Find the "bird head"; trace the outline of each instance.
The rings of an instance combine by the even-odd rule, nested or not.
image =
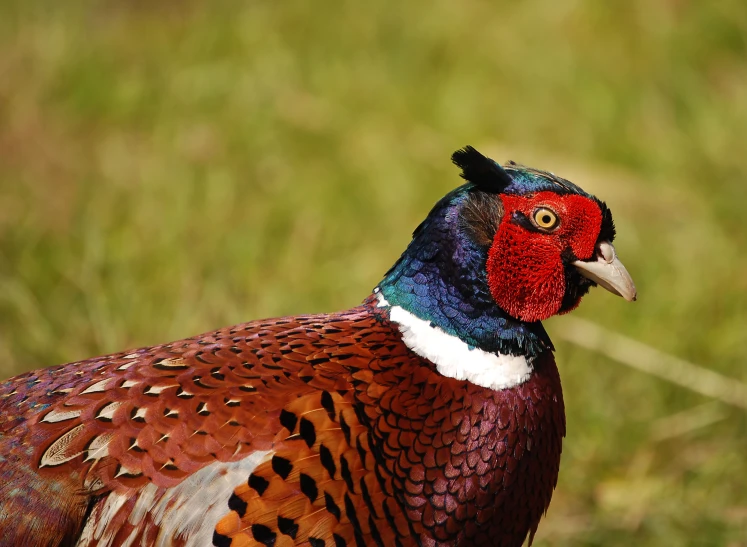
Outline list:
[[[573,310],[592,286],[599,285],[629,300],[635,300],[636,292],[631,278],[617,257],[612,242],[616,234],[611,214],[604,203],[573,184],[552,174],[511,163],[501,166],[469,146],[454,153],[451,160],[463,170],[461,176],[468,181],[442,198],[415,231],[409,246],[376,288],[379,297],[392,306],[398,306],[474,347],[511,354],[535,355],[553,347],[540,322],[553,315]]]
[[[498,306],[515,318],[529,322],[538,321],[574,309],[591,286],[599,285],[629,301],[636,300],[636,290],[631,277],[617,257],[612,243],[615,237],[615,229],[611,213],[606,204],[573,184],[550,173],[521,166],[511,162],[502,167],[473,148],[467,147],[454,153],[451,160],[462,169],[462,176],[476,187],[477,192],[465,200],[462,210],[462,224],[470,235],[487,251],[485,266],[490,293]]]

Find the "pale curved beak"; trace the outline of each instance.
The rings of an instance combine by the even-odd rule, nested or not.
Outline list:
[[[610,242],[604,241],[597,245],[595,260],[585,261],[578,260],[572,263],[576,267],[580,274],[593,281],[614,294],[621,296],[628,301],[636,301],[637,293],[633,280],[622,263],[617,257],[613,246]]]

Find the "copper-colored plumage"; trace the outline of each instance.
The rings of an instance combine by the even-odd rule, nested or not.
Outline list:
[[[556,368],[550,352],[537,363],[533,380],[501,393],[439,375],[431,364],[404,347],[397,329],[371,301],[347,312],[243,324],[175,343],[90,360],[28,374],[0,387],[2,446],[7,462],[21,463],[12,474],[5,465],[0,472],[4,515],[0,528],[5,538],[37,536],[37,545],[54,544],[62,532],[44,522],[61,522],[69,544],[91,520],[109,519],[86,545],[149,544],[161,540],[158,519],[147,511],[138,519],[131,516],[146,487],[152,506],[191,475],[216,462],[234,462],[263,450],[269,454],[233,491],[213,534],[214,545],[520,545],[527,530],[534,531],[555,486],[564,426],[562,397]],[[108,493],[127,498],[116,511],[103,512]],[[200,511],[200,490],[191,492],[195,511]],[[176,544],[189,544],[187,538],[177,538]],[[23,480],[24,493],[15,490]]]

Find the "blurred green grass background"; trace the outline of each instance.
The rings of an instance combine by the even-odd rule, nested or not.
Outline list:
[[[596,290],[575,313],[655,347],[747,383],[747,336],[747,5],[741,0],[715,2],[665,1],[390,2],[217,1],[33,2],[9,0],[0,4],[0,373],[5,377],[33,368],[175,339],[254,318],[349,308],[362,300],[404,248],[413,229],[439,197],[460,182],[449,153],[469,142],[501,161],[512,159],[564,175],[609,201],[618,225],[617,249],[639,286],[639,301],[633,305]],[[744,413],[559,341],[557,356],[564,384],[569,423],[559,485],[535,545],[607,546],[747,545],[747,420]]]

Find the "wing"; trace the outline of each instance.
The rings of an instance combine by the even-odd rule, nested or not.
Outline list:
[[[550,352],[535,360],[532,380],[511,389],[496,391],[439,375],[434,366],[407,349],[396,326],[371,302],[341,314],[299,317],[244,324],[175,343],[29,373],[0,385],[0,537],[12,544],[97,546],[182,545],[231,547],[309,545],[313,547],[485,544],[518,545],[535,528],[555,486],[564,430],[562,393],[555,363]]]
[[[317,537],[332,538],[334,528],[340,537],[353,538],[353,528],[368,538],[372,533],[366,516],[357,527],[337,512],[347,504],[365,508],[364,493],[353,487],[372,465],[366,438],[352,405],[354,376],[373,361],[372,349],[390,348],[402,358],[411,359],[387,326],[379,323],[367,305],[339,314],[298,317],[243,324],[170,344],[97,358],[25,374],[0,384],[0,453],[4,454],[0,471],[0,538],[36,538],[34,545],[88,544],[95,545],[152,544],[167,538],[177,544],[208,544],[213,541],[213,527],[234,505],[251,507],[252,513],[242,515],[259,539],[273,517],[273,530],[280,527],[277,512],[295,518],[297,533],[280,535],[292,542]],[[249,478],[280,469],[280,481],[269,480],[260,505],[253,503]],[[381,490],[373,474],[368,473],[369,496]],[[239,495],[231,495],[239,483],[250,489]]]

